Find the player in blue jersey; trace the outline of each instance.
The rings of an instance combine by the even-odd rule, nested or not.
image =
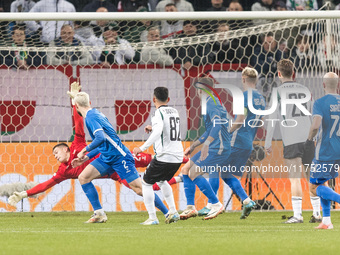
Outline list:
[[[327,181],[337,177],[339,169],[340,163],[340,95],[337,94],[337,90],[339,81],[337,74],[330,72],[324,76],[323,84],[326,95],[315,101],[313,108],[313,119],[308,138],[305,144],[305,150],[309,150],[309,148],[313,147],[313,139],[317,134],[317,141],[314,160],[311,167],[310,176],[310,192],[316,196],[320,196],[323,215],[322,221],[316,229],[333,229],[330,216],[331,200],[340,203],[340,195],[327,186]]]
[[[85,123],[93,141],[91,143],[78,153],[78,158],[75,158],[72,162],[72,166],[75,167],[80,165],[100,153],[100,156],[89,164],[78,177],[80,183],[94,210],[94,215],[85,223],[103,223],[107,221],[107,217],[100,203],[97,191],[92,182],[92,180],[101,176],[111,175],[115,170],[121,179],[125,179],[129,184],[129,185],[137,194],[142,196],[142,182],[136,169],[133,156],[126,146],[123,144],[105,115],[90,106],[90,102],[89,95],[84,92],[78,92],[74,98],[77,111],[85,119]],[[159,201],[165,207],[159,198],[155,200]]]
[[[253,148],[253,141],[254,139],[261,121],[262,116],[254,114],[250,109],[248,102],[248,97],[251,96],[253,108],[257,110],[265,110],[265,99],[256,89],[256,85],[258,78],[258,74],[256,70],[252,68],[246,67],[242,72],[242,81],[244,90],[244,115],[239,115],[235,117],[235,124],[232,125],[229,132],[232,133],[231,142],[231,154],[228,160],[228,164],[235,167],[235,171],[224,173],[222,173],[222,178],[240,198],[243,204],[243,211],[241,217],[242,220],[248,217],[251,211],[256,206],[255,202],[250,199],[242,187],[238,178],[242,176],[244,172],[244,168],[251,153]]]
[[[231,139],[231,153],[229,157],[226,161],[227,165],[231,166],[230,171],[223,171],[221,176],[225,183],[232,189],[234,193],[238,195],[242,201],[243,205],[243,211],[241,217],[242,220],[248,217],[251,211],[256,205],[248,196],[242,186],[239,179],[244,173],[244,168],[249,158],[253,148],[253,142],[261,120],[261,116],[256,115],[250,111],[248,104],[248,94],[251,90],[252,102],[253,107],[257,110],[265,110],[265,100],[261,94],[255,89],[258,77],[258,73],[254,68],[246,67],[242,72],[242,81],[244,92],[244,115],[239,115],[235,116],[235,120],[231,122],[231,126],[229,132],[232,134]],[[199,211],[197,215],[206,215],[210,210],[209,202],[208,205]],[[219,181],[216,186],[215,184],[209,180],[210,183],[216,194],[219,187]]]
[[[191,159],[182,169],[185,192],[187,200],[187,207],[180,216],[182,220],[192,217],[197,216],[197,211],[194,204],[195,192],[195,186],[196,184],[199,188],[209,200],[211,204],[211,209],[204,219],[210,219],[214,218],[223,211],[224,207],[219,201],[215,193],[206,179],[202,175],[205,173],[217,173],[216,179],[218,180],[219,169],[224,166],[226,158],[228,158],[230,151],[230,135],[228,132],[228,118],[226,109],[221,103],[218,98],[213,95],[213,89],[214,83],[211,78],[200,78],[195,85],[198,90],[198,94],[202,100],[202,107],[206,106],[206,113],[203,117],[206,130],[204,134],[188,148],[187,148],[184,155],[189,155],[196,147],[202,144],[201,150],[191,158]]]

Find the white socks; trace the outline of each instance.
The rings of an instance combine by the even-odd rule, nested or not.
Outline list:
[[[100,215],[105,215],[105,213],[103,209],[97,209],[99,210],[95,210],[94,213],[96,213]]]
[[[251,201],[249,197],[248,196],[245,200],[244,199],[242,203],[245,205],[246,205]]]
[[[301,219],[302,215],[302,197],[292,196],[292,205],[294,213],[294,217],[298,219]]]
[[[319,217],[321,216],[320,209],[320,199],[317,195],[316,197],[310,197],[311,202],[313,210],[313,213],[314,217]]]
[[[330,216],[328,217],[323,217],[322,222],[323,224],[327,225],[331,224],[331,217]]]
[[[173,192],[171,187],[167,181],[163,181],[165,182],[157,182],[157,183],[160,188],[162,192],[166,202],[169,207],[169,213],[172,214],[177,212],[174,199]]]
[[[299,220],[302,216],[302,197],[292,196],[292,205],[294,213],[294,217],[298,218]],[[317,195],[316,197],[310,197],[311,202],[313,210],[313,216],[318,218],[321,214],[320,211],[320,199]]]
[[[156,215],[155,200],[155,196],[154,192],[153,187],[152,185],[146,184],[143,181],[142,183],[142,188],[144,203],[147,210],[149,214],[149,218],[152,219],[157,219]]]

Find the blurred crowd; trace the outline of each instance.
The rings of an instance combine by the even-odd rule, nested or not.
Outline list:
[[[322,28],[314,26],[302,26],[279,31],[249,36],[244,35],[226,39],[225,32],[266,24],[274,21],[264,20],[189,21],[185,20],[171,21],[165,20],[157,22],[148,20],[132,21],[52,21],[0,22],[0,45],[10,47],[0,53],[0,63],[12,67],[23,69],[44,64],[55,65],[69,64],[76,65],[98,64],[105,68],[109,68],[113,64],[121,65],[133,63],[140,64],[157,64],[161,66],[169,66],[180,63],[185,69],[206,64],[244,63],[252,65],[264,79],[260,88],[265,97],[275,85],[276,63],[283,58],[291,58],[295,64],[297,71],[305,71],[311,68],[330,65],[339,66],[339,60],[338,56],[339,46],[337,33],[316,37],[314,33]],[[11,12],[155,12],[210,11],[228,12],[233,11],[254,11],[317,10],[324,5],[324,0],[213,0],[209,1],[189,0],[44,0],[37,1],[29,0],[18,0],[12,1],[0,0],[0,11]],[[157,42],[164,41],[176,38],[188,40],[187,46],[177,46],[173,44],[168,47],[157,47]],[[198,35],[217,34],[222,35],[212,42],[206,43],[196,39]],[[63,49],[54,51],[24,50],[17,50],[21,47],[53,47]],[[340,9],[340,0],[334,0],[328,9]],[[151,42],[140,49],[131,45],[141,42]],[[93,50],[85,50],[80,46],[89,46]],[[75,46],[70,51],[66,48],[71,46]]]
[[[142,8],[146,8],[147,11],[163,11],[166,4],[171,3],[175,4],[179,11],[232,11],[232,7],[229,6],[232,0],[212,1],[192,0],[68,0],[72,9],[78,12],[95,12],[100,7],[105,7],[111,12],[119,11],[122,12],[135,12]],[[266,10],[276,9],[275,4],[281,5],[280,8],[291,10],[316,10],[322,6],[323,6],[326,1],[322,0],[277,0],[279,1],[271,0],[264,1],[252,0],[241,0],[239,1],[244,11],[252,11],[261,9]],[[67,2],[63,0],[0,0],[0,11],[9,12],[27,12],[31,10],[37,2],[45,2],[51,4],[58,2]],[[339,0],[331,0],[334,9],[339,3]]]

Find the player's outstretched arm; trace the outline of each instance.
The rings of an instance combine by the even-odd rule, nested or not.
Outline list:
[[[22,200],[24,198],[38,194],[43,192],[49,189],[58,183],[55,180],[51,179],[49,179],[49,180],[39,184],[30,189],[26,191],[18,192],[14,192],[12,196],[9,197],[8,202],[10,205],[16,207],[16,204]]]
[[[16,204],[22,200],[22,199],[27,197],[27,192],[25,191],[21,191],[23,192],[14,192],[13,195],[12,195],[8,198],[8,202],[11,206],[16,207]]]
[[[78,82],[73,82],[71,85],[71,91],[67,91],[67,93],[70,97],[72,99],[73,109],[73,115],[74,129],[75,133],[74,140],[71,145],[78,151],[79,151],[84,147],[86,146],[85,134],[84,129],[84,121],[81,115],[77,112],[75,104],[74,99],[77,94],[80,91],[81,87]]]
[[[82,143],[86,143],[85,137],[84,124],[83,118],[79,115],[77,111],[75,106],[73,106],[73,116],[75,132],[75,139],[74,139],[78,144]]]
[[[81,87],[78,82],[73,82],[71,85],[71,90],[69,91],[67,91],[67,93],[70,97],[72,100],[72,105],[75,105],[74,99],[76,95],[81,89]]]

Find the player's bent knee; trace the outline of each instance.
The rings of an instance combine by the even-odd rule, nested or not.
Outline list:
[[[141,188],[136,187],[132,188],[137,195],[142,196],[143,196],[142,188]]]
[[[88,165],[81,173],[78,177],[78,179],[81,185],[91,182],[92,180],[97,178],[101,176],[100,172],[94,167],[92,165]]]
[[[80,174],[78,177],[79,183],[82,185],[88,183],[86,180],[87,180],[84,175]]]
[[[93,178],[89,175],[83,172],[78,176],[79,183],[82,185],[90,182],[95,178]]]
[[[197,178],[199,176],[203,174],[200,170],[201,170],[200,167],[199,167],[195,165],[194,165],[190,168],[189,173],[189,175],[188,173],[190,179],[193,180]]]

